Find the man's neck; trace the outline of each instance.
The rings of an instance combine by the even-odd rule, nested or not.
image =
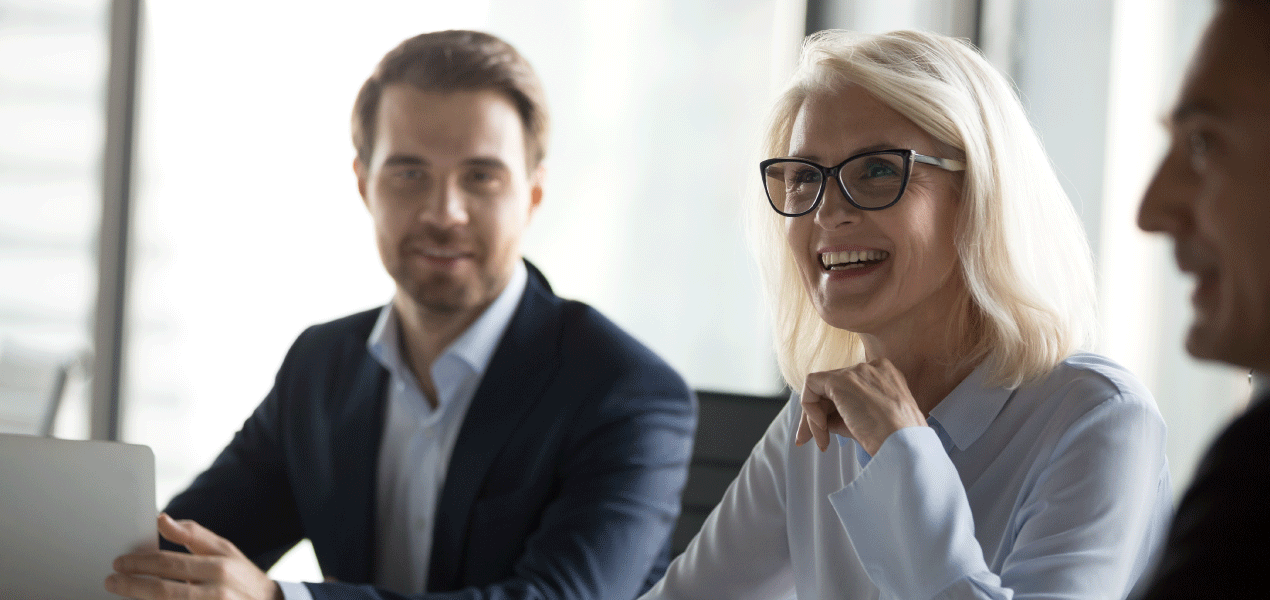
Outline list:
[[[437,394],[431,372],[431,366],[449,346],[471,326],[488,308],[492,301],[467,310],[441,312],[433,311],[415,302],[399,291],[393,301],[398,317],[400,348],[404,360],[409,367],[431,407],[436,408],[438,404]]]

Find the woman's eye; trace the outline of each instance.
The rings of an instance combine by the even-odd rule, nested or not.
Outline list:
[[[898,174],[895,168],[891,164],[884,162],[876,162],[867,165],[863,174],[864,178],[873,178],[894,176]]]
[[[801,189],[806,186],[818,186],[820,179],[820,171],[807,167],[803,167],[790,170],[786,178],[786,187],[790,190],[796,190]]]

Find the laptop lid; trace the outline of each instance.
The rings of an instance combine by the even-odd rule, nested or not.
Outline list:
[[[104,590],[103,581],[113,571],[112,562],[116,557],[139,548],[157,548],[153,452],[146,446],[100,441],[76,441],[20,435],[0,434],[0,598],[18,600],[116,600],[120,598]]]

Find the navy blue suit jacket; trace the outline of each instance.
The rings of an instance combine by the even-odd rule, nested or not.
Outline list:
[[[426,599],[631,599],[658,579],[669,561],[670,535],[679,511],[695,427],[695,399],[683,380],[664,362],[589,306],[557,298],[532,264],[526,291],[475,395],[456,442],[436,512]],[[365,348],[379,309],[311,327],[299,336],[279,369],[273,389],[207,471],[166,507],[172,517],[193,519],[236,544],[253,562],[266,569],[302,538],[310,539],[324,575],[339,582],[308,585],[316,600],[402,598],[368,585],[373,575],[377,459],[383,427],[387,373]]]
[[[1265,576],[1270,567],[1270,476],[1270,393],[1253,400],[1245,413],[1228,426],[1208,451],[1196,470],[1191,484],[1182,499],[1169,532],[1165,549],[1147,593],[1141,597],[1147,600],[1196,600],[1270,597],[1270,584]]]

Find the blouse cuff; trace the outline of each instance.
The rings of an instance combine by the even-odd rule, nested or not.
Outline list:
[[[860,474],[844,488],[829,495],[829,499],[867,573],[884,598],[926,599],[934,597],[960,581],[969,578],[993,587],[1000,585],[999,578],[988,570],[974,532],[973,518],[958,474],[935,431],[931,427],[918,426],[900,429],[888,437]]]

